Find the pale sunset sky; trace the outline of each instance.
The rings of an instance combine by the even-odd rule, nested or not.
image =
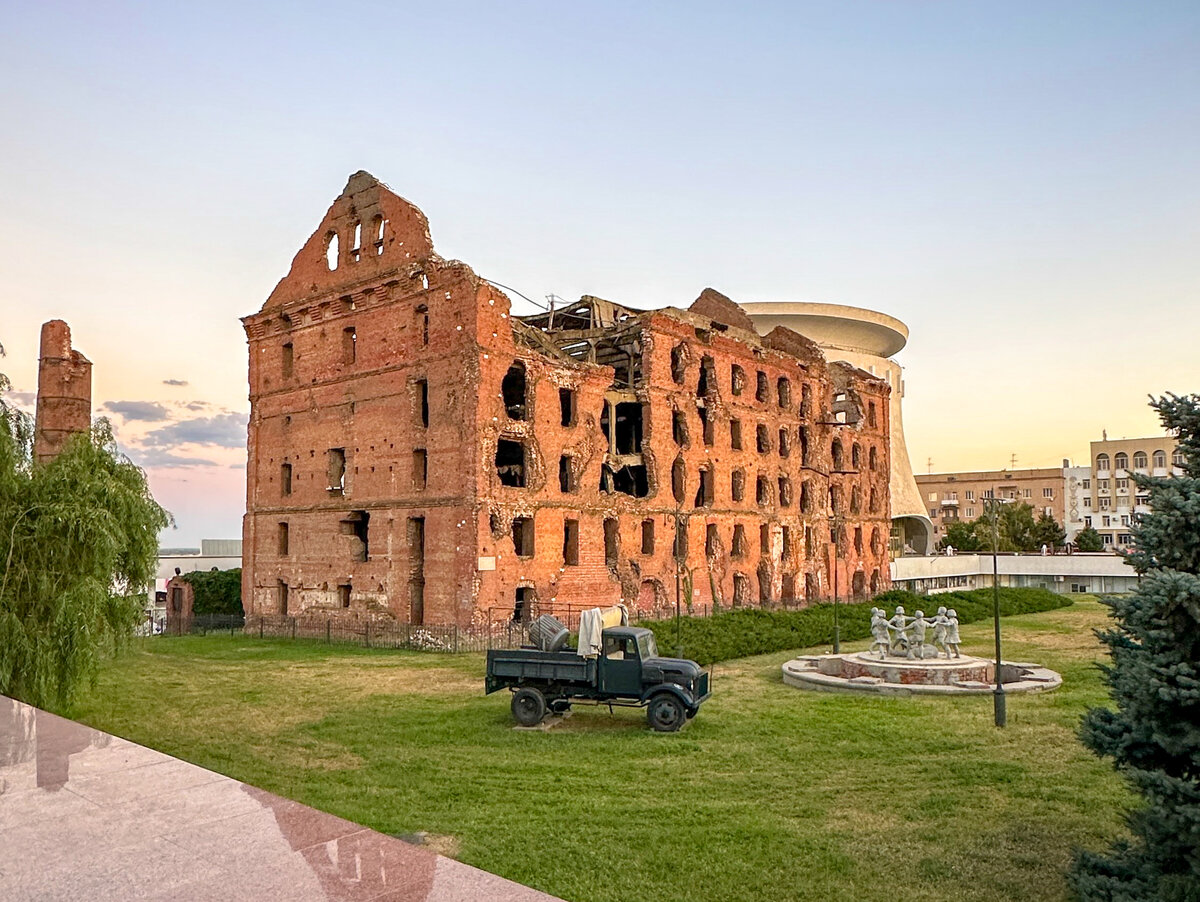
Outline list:
[[[54,317],[70,322],[76,347],[94,361],[94,414],[110,416],[124,450],[148,471],[153,492],[178,518],[164,545],[197,545],[202,537],[239,537],[244,501],[247,350],[238,317],[257,310],[353,171],[365,168],[426,211],[438,251],[532,297],[597,295],[636,307],[685,306],[707,285],[739,301],[812,300],[880,309],[907,323],[905,423],[914,471],[994,468],[1085,461],[1091,439],[1160,433],[1146,394],[1200,391],[1200,4],[1192,2],[1020,2],[660,3],[4,3],[0,43],[0,243],[0,339],[16,402],[32,402],[40,323]]]

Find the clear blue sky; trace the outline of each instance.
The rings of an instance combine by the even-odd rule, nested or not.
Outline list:
[[[1025,467],[1085,456],[1089,439],[1156,432],[1146,393],[1200,390],[1200,3],[923,2],[744,4],[208,4],[4,3],[0,41],[0,242],[0,339],[10,354],[0,365],[26,393],[34,388],[38,324],[56,315],[71,322],[77,345],[96,363],[95,399],[180,524],[169,545],[238,534],[243,501],[245,341],[237,318],[258,308],[353,170],[368,169],[425,210],[439,251],[531,296],[595,294],[638,306],[688,303],[708,284],[739,300],[808,299],[886,310],[908,323],[906,425],[917,470],[1004,466],[1014,452]]]

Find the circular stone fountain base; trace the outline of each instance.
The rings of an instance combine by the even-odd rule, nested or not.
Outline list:
[[[784,683],[802,689],[893,695],[924,694],[985,694],[994,691],[994,661],[973,657],[912,659],[896,657],[881,658],[866,651],[846,654],[806,656],[790,660],[782,666]],[[1006,692],[1045,691],[1058,688],[1063,680],[1059,674],[1040,665],[1005,661],[1002,665],[1001,678]]]

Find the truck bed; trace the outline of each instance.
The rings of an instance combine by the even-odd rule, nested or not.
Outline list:
[[[536,686],[554,683],[579,687],[595,687],[597,682],[597,662],[595,658],[584,658],[573,652],[545,652],[534,649],[488,650],[487,658],[486,692],[490,693],[509,686],[525,684]]]

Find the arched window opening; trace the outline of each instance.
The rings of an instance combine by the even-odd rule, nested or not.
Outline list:
[[[877,469],[877,450],[875,446],[871,446],[869,450],[868,459],[868,469],[873,472]]]
[[[362,241],[362,225],[360,221],[357,221],[354,226],[353,241],[350,251],[351,258],[353,262],[357,262],[361,259]]]
[[[672,466],[672,493],[676,502],[683,503],[686,492],[686,469],[684,461],[681,457],[677,457]]]
[[[1106,454],[1103,453],[1096,456],[1096,467],[1098,471],[1106,471],[1110,469],[1110,457]]]
[[[1128,455],[1123,452],[1118,452],[1114,457],[1114,468],[1118,470],[1124,470],[1128,469]]]
[[[372,232],[374,236],[375,252],[377,256],[382,255],[384,246],[385,221],[382,216],[378,215],[373,219]]]
[[[339,260],[339,239],[336,232],[330,232],[326,237],[326,258],[327,266],[329,271],[334,271],[338,268]]]
[[[1166,453],[1162,450],[1158,450],[1153,453],[1153,466],[1156,468],[1166,468]]]
[[[840,439],[834,439],[831,446],[832,462],[832,469],[835,471],[842,471],[844,467],[844,454],[842,444]]]
[[[1148,464],[1148,458],[1145,452],[1141,451],[1136,451],[1133,456],[1133,467],[1136,469],[1146,469]]]

